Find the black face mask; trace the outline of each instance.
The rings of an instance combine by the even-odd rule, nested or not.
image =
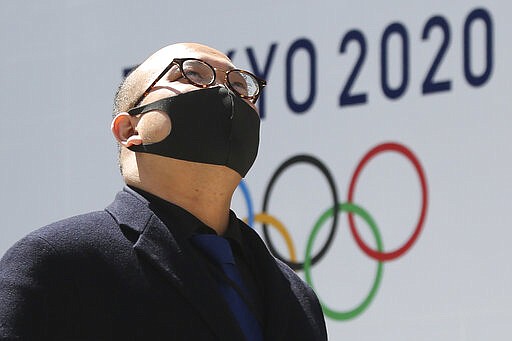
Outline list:
[[[227,166],[237,172],[244,178],[257,156],[259,141],[259,132],[260,120],[256,111],[242,99],[226,88],[222,86],[193,91],[166,98],[129,110],[130,115],[142,114],[154,110],[160,110],[166,112],[170,117],[172,126],[170,134],[161,141],[151,144],[133,145],[128,148],[136,152],[149,153],[194,162]]]

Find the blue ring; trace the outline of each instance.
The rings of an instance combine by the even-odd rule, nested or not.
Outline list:
[[[241,189],[245,199],[247,207],[248,213],[248,225],[252,227],[253,227],[254,223],[254,211],[252,201],[249,190],[244,180],[245,179],[242,179],[237,187]]]

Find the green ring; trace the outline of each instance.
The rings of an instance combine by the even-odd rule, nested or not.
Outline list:
[[[362,313],[368,306],[374,297],[380,284],[382,275],[383,265],[383,261],[378,261],[377,271],[373,285],[369,293],[362,303],[353,309],[348,311],[336,311],[326,306],[319,297],[319,300],[325,315],[334,320],[346,320],[351,319]],[[315,224],[307,242],[304,265],[305,277],[308,284],[314,289],[311,274],[311,254],[313,243],[320,228],[327,219],[333,215],[334,208],[330,208],[322,214]],[[352,203],[342,203],[338,205],[338,210],[341,212],[350,212],[362,217],[370,227],[376,240],[378,250],[382,252],[383,248],[382,241],[375,222],[369,214],[363,208]]]

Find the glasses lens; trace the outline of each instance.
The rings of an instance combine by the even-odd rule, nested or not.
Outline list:
[[[252,98],[256,96],[259,92],[259,86],[258,82],[254,76],[247,72],[240,70],[233,70],[228,73],[228,81],[233,90],[234,90],[243,97],[247,97]]]
[[[200,85],[206,86],[211,85],[214,81],[215,77],[215,73],[213,69],[209,65],[204,62],[197,60],[187,60],[183,62],[182,67],[184,76],[193,83]]]

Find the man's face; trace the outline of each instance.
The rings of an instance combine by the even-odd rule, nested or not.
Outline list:
[[[216,70],[216,78],[214,86],[221,84],[225,85],[225,71],[230,70],[235,68],[231,61],[222,53],[214,49],[204,45],[187,43],[174,45],[167,47],[163,57],[160,55],[158,65],[162,70],[167,65],[161,66],[162,58],[166,60],[168,64],[175,58],[195,58],[200,59],[213,66]],[[142,105],[154,102],[160,99],[174,96],[191,91],[199,90],[200,88],[190,83],[181,73],[178,65],[174,65],[165,76],[160,79],[150,90],[148,94],[138,105]],[[172,128],[172,123],[167,115],[163,112],[154,110],[135,118],[137,120],[136,126],[144,144],[159,142],[167,136]],[[254,104],[249,100],[245,100],[250,106],[257,110]],[[146,62],[151,64],[151,59]]]

